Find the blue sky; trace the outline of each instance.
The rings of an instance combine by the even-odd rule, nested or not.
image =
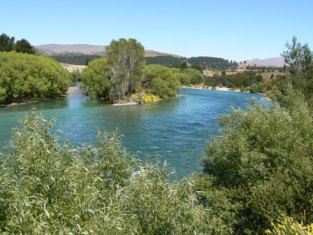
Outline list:
[[[265,0],[261,1],[251,0],[239,0],[235,1],[218,0],[214,1],[206,0],[156,0],[152,1],[136,0],[83,0],[5,0],[1,2],[0,27],[0,33],[5,33],[18,39],[25,38],[35,45],[51,43],[73,44],[80,43],[103,45],[109,44],[112,39],[125,38],[135,38],[142,43],[145,48],[187,56],[213,56],[240,61],[245,59],[274,57],[279,55],[284,50],[286,42],[291,40],[294,34],[301,42],[308,43],[313,49],[313,0]]]

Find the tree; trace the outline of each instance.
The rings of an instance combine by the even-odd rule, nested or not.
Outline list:
[[[95,97],[109,99],[110,91],[111,87],[111,83],[110,79],[109,74],[110,69],[108,63],[107,58],[99,58],[101,59],[96,59],[90,62],[88,66],[84,71],[82,75],[82,89],[87,90],[88,94]]]
[[[192,68],[188,68],[184,70],[184,73],[188,74],[190,77],[190,83],[195,85],[200,84],[204,82],[204,78],[203,73],[198,70]]]
[[[110,68],[109,74],[112,86],[110,92],[110,99],[114,102],[118,102],[125,95],[135,91],[141,83],[142,79],[143,69],[145,60],[144,59],[144,49],[142,45],[134,39],[120,39],[117,41],[113,40],[107,48],[107,52],[108,64]]]
[[[188,68],[188,64],[186,60],[182,61],[182,62],[180,66],[181,69],[183,70],[187,68]]]
[[[312,96],[313,90],[313,53],[309,48],[308,44],[302,44],[298,42],[296,37],[293,37],[291,43],[287,43],[286,46],[287,50],[282,53],[282,55],[286,64],[285,68],[287,80],[288,83],[296,89],[302,92],[305,96],[306,100],[308,100],[311,107],[313,104],[313,100]]]
[[[14,43],[15,39],[14,37],[10,37],[4,33],[0,35],[0,51],[12,51],[14,48]]]
[[[167,98],[176,96],[177,93],[180,87],[180,82],[176,73],[177,69],[173,68],[168,68],[164,66],[160,65],[149,65],[145,67],[144,72],[144,80],[145,88],[154,94],[162,98]]]
[[[291,43],[287,43],[286,46],[287,50],[282,53],[282,55],[284,58],[285,63],[288,65],[287,69],[292,75],[297,76],[302,79],[308,79],[308,73],[312,70],[313,62],[313,56],[308,44],[306,44],[302,45],[302,44],[298,42],[296,37],[293,37]]]
[[[21,39],[16,42],[15,48],[16,52],[18,52],[30,54],[35,54],[35,48],[25,39]]]

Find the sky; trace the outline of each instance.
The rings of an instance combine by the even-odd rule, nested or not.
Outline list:
[[[25,38],[34,45],[54,43],[59,44],[85,44],[108,45],[112,39],[127,38],[135,38],[147,49],[176,54],[187,57],[196,56],[208,56],[221,57],[226,59],[239,61],[256,58],[264,58],[281,56],[287,42],[295,35],[300,42],[307,43],[313,48],[313,0],[214,0],[128,0],[0,0],[0,33],[5,33],[18,39]]]

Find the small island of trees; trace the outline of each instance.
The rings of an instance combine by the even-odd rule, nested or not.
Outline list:
[[[181,69],[168,67],[160,65],[145,65],[144,53],[144,49],[142,45],[134,39],[120,39],[116,41],[114,39],[107,48],[107,57],[96,59],[90,62],[88,66],[82,74],[82,87],[90,96],[109,100],[114,103],[116,103],[136,97],[135,101],[140,103],[149,100],[145,97],[153,95],[157,98],[155,100],[173,97],[176,96],[180,88],[181,84],[197,84],[204,81],[204,77],[202,73],[196,69],[190,68]],[[137,96],[130,96],[135,93]]]

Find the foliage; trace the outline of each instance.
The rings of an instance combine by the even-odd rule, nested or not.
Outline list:
[[[205,80],[205,85],[208,86],[215,87],[220,86],[224,86],[235,89],[248,90],[250,90],[254,92],[265,92],[269,86],[266,86],[266,82],[265,82],[260,74],[256,72],[247,71],[247,72],[240,73],[231,75],[216,75],[212,77],[206,77]],[[275,80],[275,78],[272,79]]]
[[[30,54],[35,54],[35,48],[25,39],[18,40],[15,44],[15,39],[14,37],[10,37],[4,33],[0,35],[0,52],[6,52],[13,51]]]
[[[35,48],[25,39],[20,39],[22,40],[18,40],[15,45],[15,51],[17,52],[31,54],[35,54]]]
[[[286,46],[287,50],[286,50],[281,54],[284,58],[285,63],[288,65],[288,70],[292,75],[297,76],[301,79],[307,79],[311,78],[312,72],[313,60],[312,56],[313,58],[312,52],[307,44],[302,45],[302,44],[298,42],[296,37],[294,37],[293,36],[291,44],[287,43]]]
[[[205,208],[197,202],[197,194],[192,191],[193,181],[180,182],[168,180],[169,174],[165,165],[155,167],[148,163],[143,163],[128,155],[121,145],[119,136],[115,133],[111,134],[99,133],[99,143],[97,147],[87,144],[78,147],[74,147],[69,143],[60,144],[56,135],[50,134],[54,123],[34,114],[30,114],[27,118],[22,120],[22,126],[13,131],[13,137],[5,153],[0,154],[0,231],[5,234],[214,234],[223,234],[232,232],[230,227],[224,223],[221,217],[212,211],[209,207]]]
[[[194,57],[188,58],[172,56],[157,56],[155,57],[147,57],[146,59],[146,63],[149,64],[157,64],[169,67],[173,67],[182,68],[186,67],[187,62],[192,68],[203,70],[209,69],[218,70],[224,70],[229,69],[231,70],[237,68],[238,64],[234,61],[229,61],[222,58],[210,57]]]
[[[64,94],[71,83],[70,74],[58,63],[51,59],[34,55],[22,54],[14,52],[0,52],[0,103],[8,103],[16,101],[20,101],[26,99],[36,98],[55,97]]]
[[[83,86],[90,95],[103,98],[108,99],[115,103],[118,102],[126,96],[136,91],[140,87],[142,79],[142,72],[144,65],[144,49],[142,45],[134,39],[121,39],[117,41],[113,40],[107,48],[107,57],[93,60],[89,65],[83,74]]]
[[[109,99],[109,94],[111,87],[111,83],[109,75],[109,66],[107,60],[107,58],[99,58],[101,59],[96,59],[90,62],[88,66],[84,71],[82,75],[82,88],[83,90],[87,90],[89,95],[91,96],[105,98]]]
[[[147,66],[148,65],[153,64],[157,64],[169,67],[179,67],[185,59],[186,58],[181,57],[169,56],[156,56],[154,57],[147,57],[145,58]]]
[[[185,85],[194,84],[192,85],[200,84],[204,82],[204,77],[202,73],[198,70],[191,68],[187,68],[183,70],[182,69],[182,73],[187,75],[189,78],[188,77],[189,82],[190,83]]]
[[[237,67],[237,63],[234,61],[229,61],[222,58],[210,57],[192,57],[188,59],[188,62],[193,65],[196,66],[200,67],[202,70],[211,69],[223,70],[230,69],[234,69]]]
[[[54,55],[48,56],[53,58],[56,60],[61,63],[65,63],[79,65],[88,65],[92,60],[97,59],[102,57],[99,55],[90,55],[75,53],[66,53],[58,55]]]
[[[290,93],[286,100],[288,109],[274,105],[269,107],[254,104],[245,112],[238,110],[234,110],[220,120],[222,127],[221,135],[209,143],[206,157],[204,161],[204,172],[213,178],[214,186],[226,190],[228,199],[241,205],[238,213],[237,230],[241,233],[260,233],[271,226],[271,222],[277,219],[282,214],[290,216],[299,221],[303,219],[305,223],[313,221],[313,161],[312,157],[313,119],[306,104],[298,93]],[[306,217],[302,218],[305,211]]]
[[[269,235],[283,235],[281,234],[288,235],[309,235],[313,234],[313,223],[309,225],[305,226],[303,223],[299,223],[293,219],[294,218],[284,216],[282,219],[278,220],[278,223],[274,225],[274,227],[270,230],[266,230],[266,232],[265,233]]]
[[[309,103],[310,106],[313,106],[313,95],[312,97],[313,91],[313,53],[307,44],[303,45],[297,41],[296,37],[293,37],[292,42],[285,45],[287,49],[283,52],[282,57],[283,55],[286,65],[287,63],[286,70],[286,82],[295,89],[300,91],[304,94],[306,99]]]
[[[12,51],[14,48],[14,43],[15,39],[14,37],[10,37],[4,33],[0,35],[0,52],[6,51],[4,52]]]
[[[139,87],[141,83],[144,64],[144,49],[142,45],[134,39],[129,39],[127,40],[122,38],[117,41],[113,40],[107,48],[107,58],[109,66],[109,75],[111,83],[110,94],[110,101],[117,102],[123,98],[124,96],[133,92]]]
[[[175,74],[176,70],[177,69],[171,69],[164,66],[158,65],[149,65],[145,67],[144,72],[144,80],[143,85],[144,83],[145,88],[153,94],[158,96],[161,98],[167,98],[176,96],[177,93],[180,87],[180,83],[179,80]]]

